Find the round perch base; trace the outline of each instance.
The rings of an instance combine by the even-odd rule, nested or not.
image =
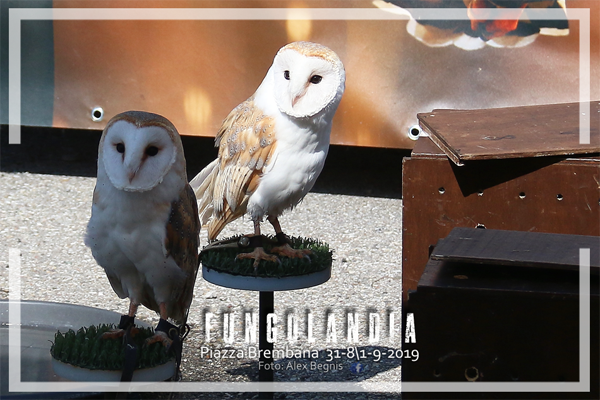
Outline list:
[[[103,324],[83,327],[76,331],[70,329],[63,333],[59,331],[55,334],[50,350],[54,372],[63,378],[74,381],[120,381],[125,358],[125,354],[122,337],[112,338],[104,338],[100,336],[116,328],[113,324]],[[145,344],[145,340],[154,334],[153,328],[137,326],[137,332],[132,337],[137,349],[136,362],[132,381],[165,381],[175,376],[177,367],[174,357],[167,351],[161,343]]]
[[[72,381],[107,382],[118,382],[121,378],[122,371],[118,370],[93,370],[79,367],[56,360],[52,358],[52,368],[57,375],[65,379]],[[176,363],[174,359],[166,363],[150,368],[139,369],[134,371],[132,381],[135,382],[154,382],[165,381],[175,376],[176,370]]]
[[[233,275],[229,273],[219,271],[203,266],[202,271],[204,280],[217,285],[233,289],[261,291],[278,291],[302,289],[319,285],[329,280],[331,276],[331,266],[322,271],[296,276],[289,276],[280,278],[253,276]]]
[[[236,289],[262,291],[277,291],[301,289],[319,285],[331,278],[332,254],[328,244],[316,239],[294,237],[290,238],[290,246],[296,250],[310,250],[306,257],[292,258],[278,256],[279,262],[261,261],[255,271],[252,259],[237,259],[237,254],[253,252],[254,248],[248,244],[247,237],[239,236],[214,243],[205,247],[201,253],[201,257],[203,278],[208,282],[221,286]],[[278,246],[273,236],[263,236],[262,244],[265,251],[270,254],[273,247]]]

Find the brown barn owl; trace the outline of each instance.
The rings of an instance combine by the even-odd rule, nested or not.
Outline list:
[[[185,160],[180,137],[175,127],[164,117],[146,112],[130,111],[118,115],[111,119],[104,130],[99,145],[97,182],[93,196],[92,214],[88,224],[85,241],[99,265],[104,269],[112,287],[119,297],[130,299],[128,321],[132,323],[137,309],[140,304],[159,313],[161,320],[151,341],[161,341],[167,345],[171,343],[169,319],[179,326],[185,324],[192,297],[198,266],[199,224],[196,198],[187,181]],[[121,329],[127,325],[122,318]]]
[[[230,112],[216,136],[216,145],[219,149],[218,157],[196,176],[190,183],[199,201],[199,210],[202,223],[207,224],[209,240],[214,241],[226,224],[248,213],[254,224],[254,234],[260,235],[260,224],[265,217],[273,226],[281,246],[276,247],[273,251],[291,257],[302,257],[305,253],[291,249],[281,229],[278,218],[284,211],[297,205],[312,188],[324,165],[329,146],[332,121],[345,89],[345,71],[341,60],[331,49],[319,44],[307,42],[295,42],[285,46],[279,50],[263,81],[253,95]],[[253,258],[255,270],[261,259],[276,260],[275,256],[265,253],[260,244],[252,253],[242,254],[241,258]]]

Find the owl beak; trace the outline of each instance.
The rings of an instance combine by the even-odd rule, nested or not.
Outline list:
[[[292,108],[295,107],[296,104],[302,97],[304,93],[303,93],[296,95],[292,100]]]
[[[295,95],[292,100],[292,108],[295,107],[295,106],[300,99],[306,94],[306,87],[303,91]]]
[[[132,182],[136,175],[137,171],[137,170],[133,171],[128,172],[128,177],[129,183],[133,183]]]
[[[133,183],[132,182],[136,176],[137,172],[139,171],[140,167],[139,165],[126,165],[127,177],[129,181],[129,183]]]
[[[308,83],[297,90],[292,91],[292,109],[296,105],[299,100],[305,95],[308,89]]]

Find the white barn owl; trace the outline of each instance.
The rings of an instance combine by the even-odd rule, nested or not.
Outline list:
[[[133,319],[140,304],[159,313],[161,320],[152,341],[159,340],[168,346],[173,338],[167,334],[173,326],[168,319],[179,325],[185,324],[192,297],[198,267],[199,223],[196,198],[187,181],[185,159],[180,137],[175,127],[162,116],[145,112],[129,111],[117,115],[108,122],[99,142],[97,183],[93,195],[92,214],[88,224],[85,240],[98,264],[103,267],[113,289],[120,298],[130,298],[130,306],[127,318],[122,318],[120,326],[122,332]]]
[[[273,226],[280,245],[272,251],[290,257],[302,257],[305,253],[292,250],[288,244],[277,219],[284,211],[297,205],[313,186],[323,167],[328,151],[333,117],[339,104],[345,88],[345,71],[342,62],[334,52],[323,45],[307,42],[295,42],[285,46],[279,50],[263,81],[253,95],[230,112],[223,122],[215,140],[219,156],[197,175],[190,183],[198,198],[201,223],[207,224],[209,240],[214,241],[225,225],[247,213],[253,221],[255,235],[260,235],[260,224],[265,216]],[[266,254],[260,245],[252,252],[240,257],[254,259],[255,270],[261,259],[276,260],[275,256]]]

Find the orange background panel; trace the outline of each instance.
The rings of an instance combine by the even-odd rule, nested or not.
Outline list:
[[[539,36],[535,42],[525,47],[512,49],[489,47],[474,51],[466,51],[453,46],[433,48],[425,45],[406,33],[406,21],[72,21],[56,20],[54,24],[55,75],[54,126],[100,130],[113,115],[126,110],[137,109],[159,113],[170,119],[184,135],[214,136],[229,111],[250,96],[260,84],[278,49],[287,43],[300,39],[320,42],[336,51],[345,64],[347,75],[346,90],[334,122],[331,143],[362,146],[412,148],[414,142],[407,137],[408,128],[417,123],[416,114],[436,108],[483,108],[579,101],[579,40],[577,23],[571,24],[571,35],[564,37]],[[194,1],[106,2],[56,1],[54,7],[209,7],[214,3]],[[341,2],[287,2],[245,1],[220,5],[254,7],[340,7]],[[592,98],[598,97],[598,65],[592,66]],[[102,121],[92,122],[91,110],[101,106],[106,113]],[[592,36],[592,62],[597,63],[599,39]],[[373,7],[371,1],[348,2],[353,6]],[[597,29],[599,12],[592,12],[592,26]]]

